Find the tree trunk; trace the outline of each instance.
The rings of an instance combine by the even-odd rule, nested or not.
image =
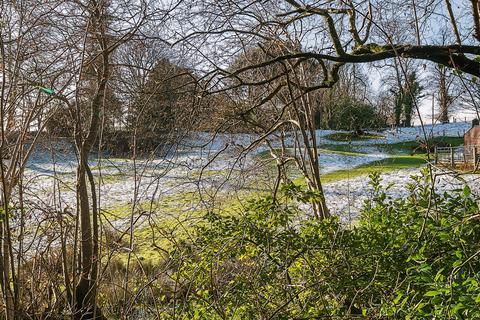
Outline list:
[[[87,320],[88,319],[103,319],[101,311],[96,304],[98,268],[99,250],[98,242],[99,242],[97,199],[95,191],[95,183],[89,167],[88,160],[89,154],[97,138],[99,130],[101,117],[100,114],[104,100],[105,92],[109,76],[109,52],[106,42],[106,38],[102,17],[100,12],[95,7],[94,15],[101,34],[97,39],[99,43],[101,50],[99,55],[101,59],[100,63],[100,70],[96,79],[97,85],[90,106],[90,119],[86,132],[86,137],[82,134],[83,130],[81,122],[81,111],[78,104],[76,110],[75,137],[75,141],[79,156],[77,172],[77,193],[80,219],[81,245],[80,259],[81,265],[81,272],[80,277],[75,289],[75,298],[77,319]],[[91,191],[91,208],[90,205],[87,182],[87,175]]]
[[[451,98],[448,93],[447,82],[446,75],[444,70],[440,70],[439,75],[439,98],[440,112],[439,121],[442,123],[448,123],[449,121],[449,109]]]

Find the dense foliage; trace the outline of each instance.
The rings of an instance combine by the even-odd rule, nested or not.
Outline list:
[[[132,104],[129,108],[129,113],[127,119],[127,130],[131,136],[135,136],[137,148],[151,151],[158,147],[159,143],[164,141],[171,135],[178,131],[187,130],[190,122],[194,121],[192,117],[195,113],[196,109],[194,107],[196,90],[195,79],[192,73],[187,69],[172,63],[165,59],[159,61],[148,75],[148,79]]]
[[[384,187],[378,174],[371,174],[371,198],[365,202],[359,222],[352,226],[347,226],[335,218],[320,221],[313,219],[299,219],[299,204],[317,196],[294,185],[284,186],[282,200],[269,197],[251,202],[242,214],[208,214],[203,224],[198,224],[196,241],[175,251],[172,258],[184,260],[175,276],[187,291],[182,308],[185,319],[308,319],[329,316],[351,317],[366,316],[373,318],[428,319],[475,318],[480,317],[480,273],[479,248],[480,232],[478,199],[473,197],[468,187],[451,193],[437,194],[432,188],[429,172],[424,171],[422,177],[412,177],[407,197],[394,199],[387,196],[388,186]]]
[[[407,77],[403,86],[399,87],[397,92],[395,92],[394,114],[395,118],[395,125],[397,126],[401,125],[407,127],[412,126],[412,117],[414,113],[415,108],[418,107],[419,100],[422,98],[421,94],[424,89],[419,83],[416,73],[412,71]]]
[[[330,119],[328,125],[330,129],[339,130],[344,130],[353,131],[360,134],[364,129],[379,128],[385,127],[387,123],[385,117],[377,111],[373,105],[351,99],[347,99],[336,103],[333,114]]]

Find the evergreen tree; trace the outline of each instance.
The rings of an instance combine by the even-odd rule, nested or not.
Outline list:
[[[159,61],[151,72],[144,87],[138,94],[137,98],[130,107],[129,114],[127,118],[127,128],[132,134],[136,134],[137,144],[141,149],[145,150],[154,148],[158,145],[158,141],[165,138],[174,132],[185,128],[186,124],[184,120],[192,118],[186,115],[191,115],[193,104],[195,100],[195,79],[191,72],[187,69],[176,65],[165,59]]]
[[[415,106],[419,101],[421,97],[421,92],[423,91],[423,87],[418,83],[416,72],[411,72],[413,73],[408,74],[406,79],[403,85],[395,91],[394,89],[390,91],[395,95],[394,104],[394,115],[395,125],[398,126],[402,125],[409,128],[412,124],[411,122]]]
[[[423,88],[419,83],[415,72],[411,72],[407,77],[407,81],[403,90],[404,91],[403,98],[404,113],[405,117],[405,123],[404,123],[406,127],[410,127],[412,125],[411,122],[412,117],[415,106],[418,102],[421,97],[421,93]]]

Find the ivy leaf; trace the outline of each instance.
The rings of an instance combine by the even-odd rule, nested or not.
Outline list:
[[[463,187],[463,193],[464,197],[469,197],[471,194],[471,189],[468,185],[465,185],[464,189]]]
[[[441,292],[436,290],[431,290],[433,291],[429,291],[424,294],[425,297],[432,297],[443,294]]]

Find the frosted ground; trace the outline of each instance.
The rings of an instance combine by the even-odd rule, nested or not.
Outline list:
[[[258,153],[265,152],[266,148],[262,143],[256,144],[256,137],[249,135],[219,135],[212,137],[206,134],[198,134],[166,153],[165,157],[135,160],[93,156],[90,164],[99,184],[100,204],[101,208],[109,208],[136,203],[169,199],[173,196],[190,193],[206,194],[211,195],[217,192],[229,192],[247,187],[252,190],[252,183],[247,182],[258,174]],[[75,153],[70,145],[57,143],[55,149],[51,146],[43,146],[31,157],[26,174],[27,197],[42,208],[50,208],[54,211],[63,211],[75,202],[74,184],[76,163]],[[335,131],[317,130],[317,139],[319,144],[353,144],[364,154],[346,155],[325,150],[320,154],[321,172],[325,173],[348,169],[391,156],[374,147],[379,144],[389,144],[420,139],[425,134],[419,126],[397,130],[388,130],[381,133],[384,137],[365,141],[341,142],[329,140],[325,137]],[[353,219],[370,193],[367,177],[361,176],[332,182],[325,184],[325,196],[331,211],[341,215],[344,220]],[[419,174],[418,169],[406,169],[382,175],[384,184],[394,184],[389,191],[389,196],[401,196],[405,194],[405,185],[412,180],[410,176]],[[425,126],[426,136],[461,136],[471,125],[467,123]],[[437,186],[439,190],[453,190],[463,185],[463,181],[451,176],[440,176]],[[462,176],[471,186],[474,192],[480,192],[477,176]]]

